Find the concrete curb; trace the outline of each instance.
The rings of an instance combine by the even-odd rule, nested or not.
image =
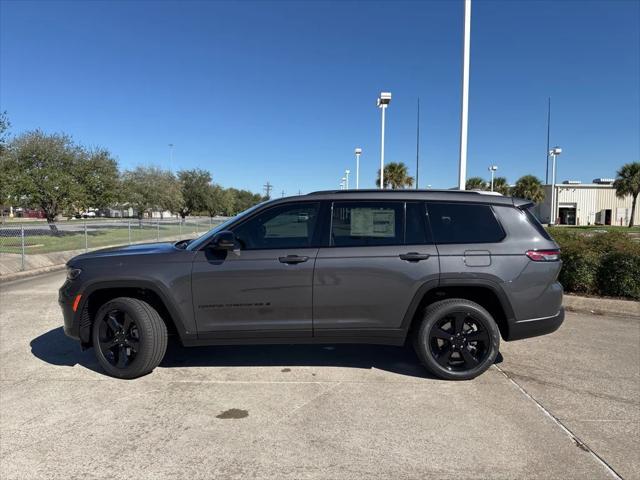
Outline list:
[[[2,275],[0,275],[0,284],[8,283],[13,281],[27,278],[56,271],[63,270],[66,264],[64,263],[62,264],[54,265],[13,273]]]
[[[575,312],[588,313],[600,315],[613,315],[629,317],[636,317],[640,318],[640,302],[636,301],[594,297],[585,297],[568,294],[564,294],[563,303],[566,310]]]

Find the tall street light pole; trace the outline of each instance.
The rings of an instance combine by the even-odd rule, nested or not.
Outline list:
[[[471,13],[471,0],[465,0],[464,5],[464,29],[463,52],[462,87],[461,117],[460,138],[459,173],[459,179],[458,186],[459,190],[465,190],[466,176],[467,150],[468,128],[468,102],[469,80],[470,41]]]
[[[358,147],[356,149],[355,147],[356,165],[356,189],[359,189],[359,178],[360,160],[360,156],[362,152],[362,148]]]
[[[349,187],[349,176],[351,172],[348,168],[346,171],[345,169],[345,182],[346,188],[348,191]]]
[[[552,160],[552,187],[551,204],[551,208],[549,224],[554,225],[556,221],[556,210],[557,212],[556,204],[557,200],[556,185],[556,157],[562,153],[562,149],[557,146],[549,150],[549,154]]]
[[[498,168],[496,165],[491,165],[488,169],[491,173],[491,192],[495,191],[494,190],[494,175]]]
[[[169,170],[172,171],[173,171],[173,150],[174,144],[170,143],[171,144],[168,144],[170,156],[170,166]]]
[[[381,92],[377,100],[377,106],[381,109],[382,113],[381,136],[381,146],[380,169],[380,189],[384,189],[384,162],[385,140],[385,111],[391,100],[391,96],[392,96],[390,92]]]

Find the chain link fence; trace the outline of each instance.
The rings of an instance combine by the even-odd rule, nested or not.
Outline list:
[[[13,220],[0,225],[0,275],[64,263],[71,257],[87,251],[113,246],[160,241],[174,241],[198,237],[223,221],[224,217],[189,217],[184,220],[172,218],[168,219],[155,218],[151,219],[82,219],[57,222],[52,224],[42,221],[19,221]]]

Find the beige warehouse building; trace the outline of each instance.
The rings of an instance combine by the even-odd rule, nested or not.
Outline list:
[[[605,179],[599,178],[588,184],[575,181],[566,181],[561,184],[556,184],[557,201],[556,223],[568,225],[628,225],[630,219],[632,206],[632,197],[617,198],[612,179]],[[545,185],[545,201],[537,207],[539,218],[544,223],[549,223],[551,208],[552,185]],[[637,204],[634,220],[634,225],[640,225],[640,206]]]

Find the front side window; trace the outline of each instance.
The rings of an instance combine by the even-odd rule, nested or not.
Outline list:
[[[410,228],[406,229],[405,216],[405,202],[380,202],[376,201],[366,202],[335,202],[332,208],[330,245],[339,247],[350,246],[369,246],[404,245],[408,239],[410,243],[426,243],[426,236],[424,226],[424,215],[420,215],[420,205],[407,203],[412,221]],[[417,217],[418,223],[413,222]]]
[[[271,208],[259,213],[244,223],[233,229],[235,235],[243,250],[267,249],[306,248],[312,246],[319,210],[319,202],[282,205]]]
[[[428,203],[429,218],[433,233],[434,239],[437,244],[455,244],[488,243],[501,242],[506,235],[498,222],[490,206],[478,204],[448,203],[435,203]]]

